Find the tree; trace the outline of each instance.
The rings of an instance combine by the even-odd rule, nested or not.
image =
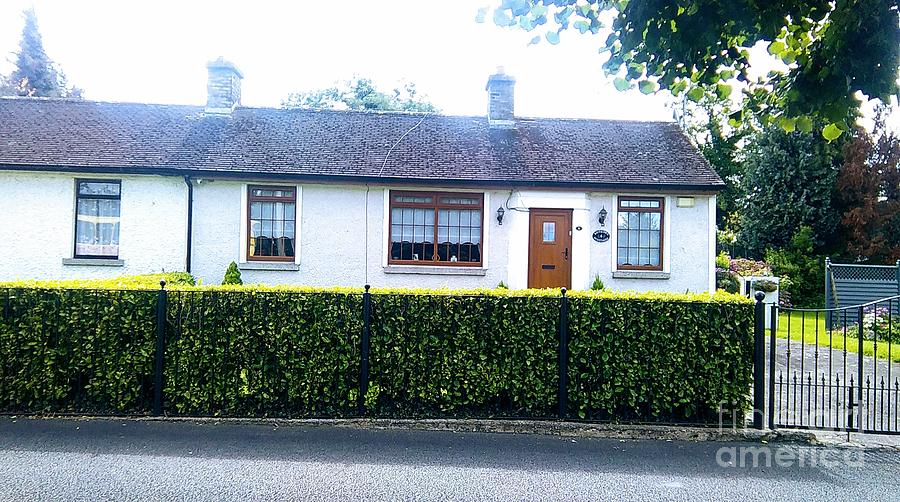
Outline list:
[[[221,285],[242,285],[243,283],[241,276],[241,273],[236,263],[232,261],[227,268]]]
[[[841,215],[841,227],[847,236],[846,249],[852,258],[875,262],[892,264],[900,258],[900,138],[885,127],[884,114],[880,112],[872,135],[860,129],[844,148],[844,161],[837,180],[837,204]]]
[[[773,275],[781,278],[781,288],[793,305],[800,307],[820,307],[824,302],[824,293],[823,289],[825,273],[824,264],[824,257],[816,254],[816,244],[813,229],[803,224],[792,236],[787,244],[781,249],[768,248],[765,254],[765,261],[771,268]]]
[[[811,227],[817,250],[833,246],[839,215],[834,206],[835,184],[841,161],[841,142],[828,142],[815,133],[788,132],[772,127],[748,138],[744,156],[745,172],[743,182],[744,197],[740,204],[740,241],[756,254],[760,254],[768,248],[783,248],[804,224]]]
[[[399,111],[424,112],[438,112],[437,108],[420,95],[413,84],[407,83],[400,87],[394,89],[388,93],[378,90],[371,79],[355,77],[325,89],[309,92],[292,93],[282,101],[282,106],[288,108],[333,109]]]
[[[15,63],[15,68],[0,86],[0,91],[5,95],[14,95],[28,97],[64,97],[81,98],[81,90],[74,87],[69,87],[64,73],[60,71],[46,53],[43,46],[42,37],[38,29],[36,14],[32,8],[24,11],[25,22]]]
[[[728,124],[727,116],[732,112],[731,100],[714,97],[705,97],[696,104],[682,97],[681,102],[674,107],[676,119],[716,172],[725,183],[725,188],[717,194],[717,211],[716,224],[720,230],[734,230],[738,222],[738,204],[743,192],[741,183],[744,167],[740,160],[741,142],[750,131],[750,127],[734,127]]]
[[[850,128],[856,112],[859,92],[886,102],[898,93],[897,74],[900,67],[900,7],[897,0],[794,0],[782,1],[730,0],[581,0],[498,0],[501,4],[492,10],[494,24],[532,31],[540,28],[547,43],[558,44],[561,33],[570,28],[601,37],[601,51],[610,54],[603,66],[606,73],[615,77],[616,88],[623,89],[636,85],[645,94],[665,89],[699,102],[704,94],[731,95],[733,83],[744,87],[746,106],[764,126],[776,124],[788,132],[796,129],[809,133],[818,119],[823,135],[831,141]],[[782,61],[786,66],[754,81],[750,75],[750,49],[759,43],[767,45],[768,52]],[[744,114],[738,110],[731,119],[740,120]],[[480,10],[479,19],[485,19],[488,9]],[[536,35],[530,43],[539,43],[543,37]],[[603,19],[613,18],[608,28]]]

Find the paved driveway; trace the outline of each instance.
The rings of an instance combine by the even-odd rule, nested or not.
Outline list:
[[[776,342],[776,354],[775,371],[776,420],[781,424],[821,427],[858,427],[861,418],[865,430],[900,432],[900,363],[892,363],[885,359],[863,356],[863,408],[854,407],[852,423],[848,405],[851,378],[854,385],[853,392],[854,403],[858,403],[859,381],[858,371],[859,357],[857,353],[778,338]],[[766,355],[768,380],[770,364],[770,340],[767,339]],[[895,349],[900,353],[900,344]]]

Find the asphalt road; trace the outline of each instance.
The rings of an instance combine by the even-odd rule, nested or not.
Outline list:
[[[355,429],[326,427],[284,427],[242,424],[198,424],[103,420],[40,420],[0,418],[0,500],[242,500],[318,500],[645,500],[900,500],[900,453],[772,445],[771,464],[781,455],[781,464],[765,467],[765,457],[759,455],[757,468],[752,466],[752,454],[741,458],[741,447],[759,448],[760,444],[572,439],[552,436]],[[724,463],[732,459],[734,466],[721,466],[716,457]]]

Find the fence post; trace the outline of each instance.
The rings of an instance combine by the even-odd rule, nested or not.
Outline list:
[[[165,337],[167,301],[166,280],[161,280],[157,300],[157,328],[154,379],[154,400],[153,413],[156,417],[162,415],[163,374],[164,364]]]
[[[825,262],[825,308],[830,309],[833,307],[831,268],[831,262],[830,257],[826,257]],[[825,324],[828,330],[833,329],[832,318],[832,311],[826,309],[825,315]]]
[[[559,407],[558,412],[559,418],[564,419],[567,415],[567,405],[568,395],[567,390],[568,378],[567,374],[568,368],[568,299],[566,295],[567,289],[562,287],[560,303],[559,338],[559,391],[558,395],[559,401]]]
[[[774,303],[771,308],[770,329],[769,366],[768,399],[768,426],[771,430],[775,428],[775,370],[776,348],[776,339],[778,315],[778,305]]]
[[[363,331],[361,341],[360,382],[358,400],[357,404],[359,415],[365,415],[366,411],[365,406],[365,398],[368,390],[369,370],[370,327],[371,307],[371,303],[370,284],[364,285],[363,302]]]
[[[762,292],[758,291],[755,296],[756,302],[755,306],[754,347],[754,382],[753,427],[757,429],[764,429],[765,397],[765,380],[764,376],[765,370],[765,360],[764,356],[765,348],[765,306],[762,301],[766,295]]]
[[[863,353],[864,347],[864,324],[863,320],[864,314],[864,306],[858,306],[858,344],[857,393],[857,406],[860,410],[857,414],[857,424],[859,432],[863,431],[862,413],[864,412],[863,407],[863,386],[862,386],[864,370],[864,357]],[[877,353],[872,355],[877,358]]]

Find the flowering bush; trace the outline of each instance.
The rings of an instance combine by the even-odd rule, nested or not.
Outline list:
[[[900,316],[893,315],[888,307],[883,305],[873,305],[863,309],[863,338],[869,340],[876,340],[882,342],[900,343]]]
[[[740,276],[746,277],[753,276],[772,276],[772,272],[768,264],[762,261],[742,258],[731,259],[730,266],[730,270]]]

